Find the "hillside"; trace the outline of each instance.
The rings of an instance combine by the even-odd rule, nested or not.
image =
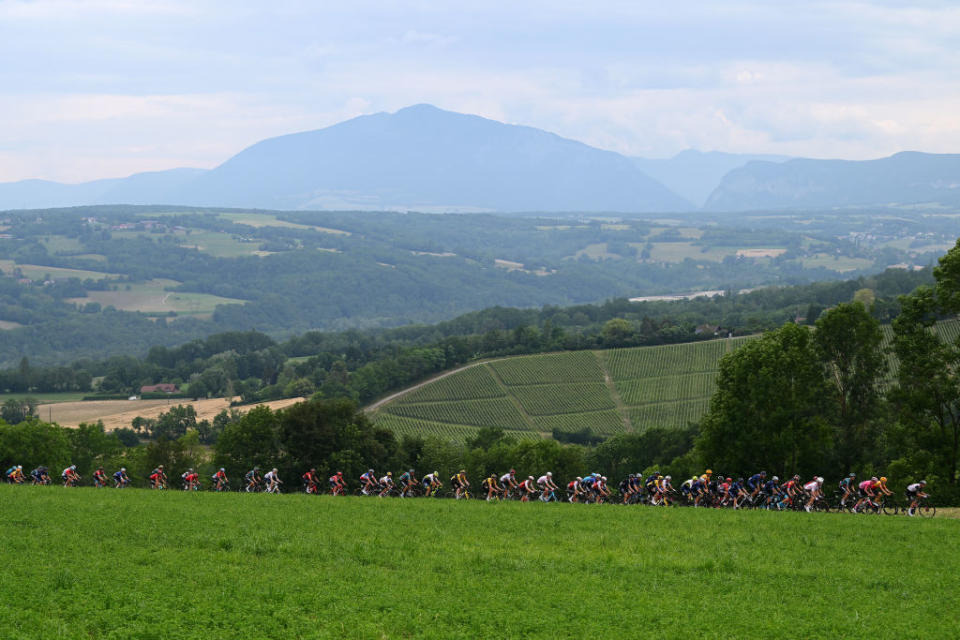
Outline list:
[[[936,204],[954,206],[960,204],[960,155],[904,152],[886,158],[862,161],[796,159],[781,163],[752,162],[727,174],[705,204],[704,209],[715,211],[739,211],[763,209],[830,209],[847,207],[888,206],[911,204]]]
[[[960,559],[957,521],[727,510],[597,507],[569,504],[458,502],[451,500],[383,500],[263,494],[158,492],[0,486],[0,496],[10,534],[0,553],[7,581],[30,590],[7,588],[0,596],[0,621],[9,639],[46,637],[203,639],[270,638],[541,638],[571,637],[638,638],[637,629],[655,629],[657,637],[783,637],[788,624],[793,637],[897,638],[949,636],[960,624],[960,601],[951,585]],[[587,588],[604,601],[602,614],[568,597]],[[531,595],[546,585],[546,603]],[[693,600],[706,600],[711,606],[682,606]],[[722,530],[721,542],[703,544]],[[676,602],[664,608],[664,593]]]
[[[395,398],[376,409],[375,423],[400,433],[431,434],[459,440],[473,436],[480,427],[500,427],[518,438],[548,437],[553,431],[576,432],[589,427],[594,434],[609,435],[630,431],[638,432],[654,427],[679,428],[699,420],[706,411],[715,386],[718,359],[735,348],[749,337],[664,346],[594,351],[581,351],[500,359],[472,366]]]
[[[518,438],[550,437],[554,430],[571,433],[587,428],[597,435],[608,436],[626,432],[640,432],[652,428],[682,428],[703,418],[709,407],[720,358],[753,336],[651,347],[573,352],[505,358],[473,365],[399,393],[370,408],[376,424],[401,434],[434,435],[461,441],[475,435],[480,427],[498,427]],[[948,320],[937,325],[938,332],[949,342],[960,336],[960,320]],[[888,380],[894,380],[897,362],[891,354]],[[893,337],[891,326],[883,325],[885,347]]]

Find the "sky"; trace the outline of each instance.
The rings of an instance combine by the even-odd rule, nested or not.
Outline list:
[[[600,147],[635,156],[667,157],[685,149],[856,159],[878,158],[901,150],[960,153],[960,3],[927,1],[838,2],[658,1],[398,1],[92,0],[0,0],[0,182],[37,178],[73,182],[178,167],[214,167],[252,143],[268,137],[325,127],[355,116],[422,103],[547,130]]]

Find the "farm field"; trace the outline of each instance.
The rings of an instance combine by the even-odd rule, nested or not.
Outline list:
[[[37,393],[4,393],[0,394],[0,404],[10,399],[21,400],[30,398],[35,400],[40,404],[52,404],[66,402],[77,402],[81,401],[83,397],[91,395],[91,392],[75,391],[77,392],[59,392]]]
[[[155,279],[142,283],[124,285],[116,290],[104,291],[90,291],[85,298],[72,298],[67,301],[83,305],[94,301],[104,306],[112,306],[120,310],[150,313],[160,313],[173,312],[179,315],[205,316],[213,313],[217,305],[226,304],[245,304],[244,300],[222,297],[209,294],[174,291],[166,289],[179,285],[177,281],[165,279]]]
[[[505,358],[472,366],[398,396],[376,408],[374,422],[400,433],[432,434],[459,440],[472,436],[481,427],[499,427],[518,437],[545,437],[557,432],[577,432],[589,427],[594,434],[608,435],[657,427],[680,428],[699,420],[707,410],[714,388],[718,360],[749,337],[683,344],[602,351],[585,351]]]
[[[705,416],[715,389],[719,358],[753,338],[748,336],[672,345],[510,357],[476,364],[414,387],[368,408],[376,424],[401,434],[434,435],[459,441],[474,436],[481,427],[501,427],[514,437],[550,437],[554,431],[572,433],[588,428],[596,435],[609,436],[625,432],[641,432],[652,427],[683,428]],[[960,320],[938,323],[937,330],[950,342],[960,336]],[[892,328],[883,326],[885,347],[892,338]],[[892,381],[897,362],[891,355],[888,379]]]
[[[0,486],[0,512],[10,533],[0,551],[6,580],[30,589],[3,589],[0,622],[7,638],[162,638],[166,639],[301,638],[754,638],[855,638],[951,637],[960,625],[960,594],[956,588],[960,549],[957,521],[811,514],[500,503],[227,494],[18,487]],[[534,532],[519,544],[514,536],[488,535],[492,531]],[[587,592],[594,602],[570,596]]]
[[[129,400],[103,400],[68,402],[61,402],[50,404],[43,404],[38,407],[38,415],[41,419],[57,423],[62,426],[75,427],[84,422],[102,421],[107,431],[131,426],[132,420],[138,416],[146,418],[153,418],[177,405],[192,405],[196,411],[198,420],[210,420],[221,411],[230,408],[229,402],[223,398],[213,398],[194,401],[189,399]],[[283,408],[304,400],[302,398],[289,398],[263,403],[275,410]],[[258,405],[243,405],[235,408],[242,412],[246,412]]]
[[[221,213],[219,217],[237,224],[242,224],[257,228],[266,226],[275,227],[301,229],[313,229],[321,232],[339,235],[351,235],[350,232],[342,230],[313,225],[308,225],[279,220],[276,215],[263,213]]]
[[[48,276],[55,279],[59,278],[63,279],[72,278],[97,280],[118,278],[120,275],[96,271],[17,263],[13,260],[5,259],[0,259],[0,271],[8,275],[19,269],[23,276],[32,280],[41,280]]]

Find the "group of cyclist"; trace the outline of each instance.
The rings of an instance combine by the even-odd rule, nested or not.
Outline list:
[[[873,477],[858,482],[855,473],[850,473],[838,483],[837,504],[829,505],[824,492],[824,477],[816,476],[804,483],[797,474],[783,482],[776,476],[768,477],[764,470],[745,478],[724,477],[708,469],[702,474],[693,476],[674,489],[671,476],[655,471],[645,477],[641,473],[630,474],[618,484],[621,504],[669,505],[681,501],[696,507],[714,507],[821,510],[832,508],[854,512],[876,511],[884,497],[893,496],[885,477]],[[558,501],[560,488],[549,471],[537,478],[532,475],[520,479],[513,468],[501,475],[493,473],[482,481],[482,494],[486,500],[515,499],[525,502],[535,499],[545,502]],[[360,476],[358,495],[386,497],[437,496],[444,485],[437,470],[418,480],[412,467],[395,480],[391,471],[379,477],[372,468]],[[566,486],[566,500],[575,503],[598,503],[613,499],[606,477],[597,472],[573,479]],[[275,467],[263,475],[257,465],[245,474],[239,491],[279,493],[282,483]],[[52,483],[47,467],[39,466],[26,475],[21,465],[14,465],[4,473],[7,483],[48,485]],[[94,487],[126,488],[131,484],[125,467],[108,476],[101,466],[93,472]],[[929,497],[924,479],[906,486],[907,515],[914,515],[921,501]],[[462,469],[450,477],[451,495],[458,499],[471,497],[466,471]],[[304,492],[319,495],[322,478],[314,467],[301,476]],[[346,494],[347,484],[342,472],[338,471],[327,478],[328,487],[324,492],[334,496]],[[147,477],[151,489],[168,489],[168,479],[162,464],[157,466]],[[181,489],[193,491],[202,489],[199,474],[190,467],[181,476]],[[62,470],[61,481],[65,487],[79,486],[81,478],[74,464]],[[228,491],[231,484],[222,466],[211,477],[213,491]]]

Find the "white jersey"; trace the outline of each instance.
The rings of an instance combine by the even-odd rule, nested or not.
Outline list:
[[[392,483],[392,476],[385,476],[379,479],[380,484],[384,484],[384,485]]]
[[[278,476],[272,471],[271,471],[266,474],[265,473],[264,479],[266,482],[271,483],[275,482],[279,480]]]
[[[906,489],[908,492],[915,493],[922,491],[922,487],[923,486],[918,483],[914,483],[907,486]]]
[[[505,484],[509,483],[512,477],[511,474],[507,473],[508,474],[505,474],[500,477],[500,483]]]
[[[540,485],[546,485],[549,481],[550,479],[545,475],[540,477],[536,482]]]
[[[432,484],[435,482],[439,482],[439,478],[434,474],[433,473],[426,475],[423,479],[424,483],[428,483]]]
[[[812,492],[818,489],[820,485],[816,481],[812,481],[807,483],[802,487],[808,492]]]

